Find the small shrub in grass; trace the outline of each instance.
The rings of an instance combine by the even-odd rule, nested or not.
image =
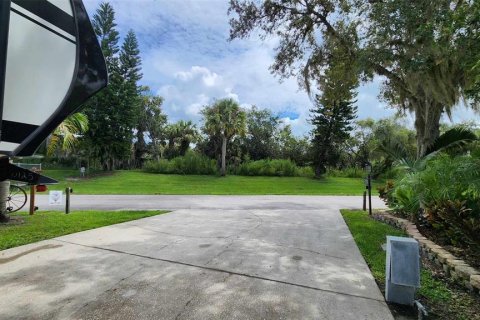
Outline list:
[[[281,159],[277,159],[271,160],[268,159],[264,160],[260,160],[256,161],[246,162],[238,166],[234,172],[238,175],[249,176],[298,176],[301,172],[297,166],[292,161],[288,160]]]
[[[194,152],[187,152],[185,156],[173,158],[171,162],[174,173],[181,174],[188,174],[211,175],[216,174],[216,165],[215,161],[205,156],[198,154]]]
[[[192,152],[188,152],[183,156],[177,157],[170,160],[162,159],[158,161],[149,161],[144,166],[144,170],[151,173],[174,174],[208,175],[212,175],[216,174],[216,165],[215,161],[205,156]]]
[[[305,167],[297,167],[298,171],[297,171],[299,176],[306,177],[313,177],[314,175],[314,171],[312,167],[311,166],[307,166]]]
[[[160,173],[167,174],[172,173],[170,162],[166,159],[161,159],[157,161],[149,161],[144,164],[143,170],[150,173]]]
[[[350,168],[338,169],[329,169],[327,173],[327,176],[333,177],[354,178],[363,178],[366,176],[366,172],[361,168],[355,167],[348,167]]]

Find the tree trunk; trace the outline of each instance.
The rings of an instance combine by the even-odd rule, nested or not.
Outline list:
[[[417,158],[420,158],[426,155],[428,149],[440,135],[440,119],[443,112],[443,107],[436,103],[426,101],[424,105],[420,104],[416,106],[415,111],[415,123],[417,146]]]
[[[226,174],[226,154],[227,140],[225,136],[223,136],[222,139],[222,151],[221,168],[221,176],[225,176]]]
[[[4,222],[8,222],[10,218],[8,214],[7,213],[7,197],[9,196],[10,188],[10,183],[9,179],[4,181],[0,181],[0,223]]]
[[[143,164],[142,157],[144,153],[146,148],[145,143],[143,139],[143,131],[141,134],[137,134],[137,141],[134,145],[134,166],[137,168],[141,168]]]
[[[326,169],[324,165],[322,164],[317,164],[315,167],[315,178],[320,178],[326,173]]]

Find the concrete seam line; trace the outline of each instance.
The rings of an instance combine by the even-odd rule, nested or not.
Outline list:
[[[128,255],[152,260],[165,262],[175,264],[197,268],[206,270],[240,276],[282,284],[289,285],[312,290],[326,292],[334,294],[369,300],[380,302],[386,302],[382,299],[383,300],[358,295],[345,293],[326,289],[323,289],[306,285],[298,284],[285,281],[279,280],[238,272],[225,270],[217,268],[198,265],[189,263],[166,259],[152,257],[139,254],[131,253],[118,250],[114,249],[104,248],[96,246],[85,245],[63,240],[57,239],[51,239],[51,240],[70,244],[84,247],[106,251],[116,253]]]

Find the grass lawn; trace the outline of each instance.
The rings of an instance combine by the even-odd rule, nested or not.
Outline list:
[[[0,250],[35,242],[77,232],[114,224],[156,215],[165,213],[168,211],[78,211],[67,214],[60,212],[38,212],[31,216],[26,213],[18,213],[12,214],[11,224],[0,224]]]
[[[421,287],[417,293],[417,296],[427,308],[433,319],[480,319],[479,298],[451,285],[445,280],[440,280],[435,278],[429,269],[423,268],[421,274]],[[401,236],[405,236],[404,232],[370,218],[366,212],[351,210],[342,210],[342,214],[359,248],[382,291],[384,290],[385,270],[385,252],[381,249],[381,245],[386,242],[386,235]]]
[[[75,170],[45,170],[43,174],[60,181],[60,185],[52,185],[50,189],[63,189],[67,186],[71,186],[76,194],[194,194],[217,195],[253,195],[257,194],[298,195],[361,195],[364,190],[364,179],[329,177],[320,180],[304,177],[263,177],[229,176],[225,177],[192,175],[172,175],[147,173],[140,171],[116,171],[112,174],[97,174],[90,178],[78,179],[79,173]],[[377,193],[375,184],[372,192]],[[76,182],[71,178],[77,178]]]

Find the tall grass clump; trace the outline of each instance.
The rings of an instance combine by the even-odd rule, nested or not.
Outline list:
[[[314,177],[314,171],[312,167],[310,166],[305,166],[303,167],[297,167],[297,174],[298,176],[307,177]]]
[[[166,159],[160,159],[158,160],[151,160],[144,163],[143,169],[145,172],[154,173],[160,173],[167,174],[172,173],[172,169],[170,163],[170,161]]]
[[[213,175],[217,172],[215,159],[213,160],[207,157],[194,152],[187,152],[185,156],[181,156],[171,159],[172,160],[161,159],[157,161],[149,161],[144,166],[144,171],[152,173],[171,174],[200,175]]]
[[[234,170],[234,174],[245,176],[296,176],[300,175],[301,171],[291,160],[277,159],[272,160],[267,159],[263,160],[253,161],[243,163]]]
[[[366,172],[363,168],[355,167],[347,167],[349,168],[339,169],[329,169],[327,173],[327,176],[333,177],[352,178],[363,178],[366,176]]]

